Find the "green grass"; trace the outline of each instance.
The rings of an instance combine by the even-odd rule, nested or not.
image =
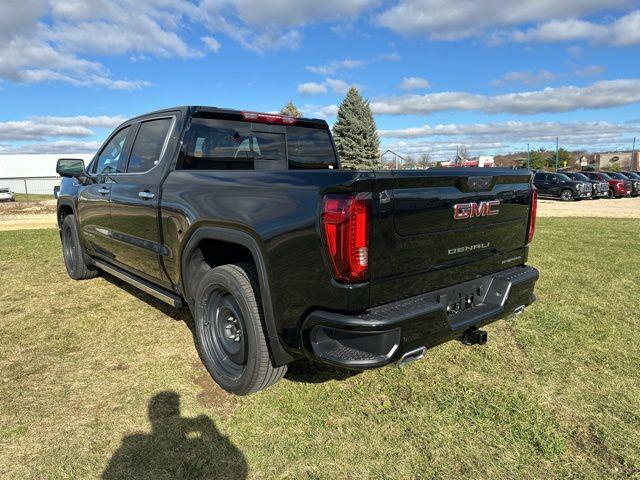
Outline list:
[[[22,193],[15,193],[15,198],[17,202],[22,202],[30,201],[32,202],[37,201],[52,200],[56,198],[51,194],[31,194],[27,195]]]
[[[65,274],[55,230],[0,232],[0,263],[4,284],[0,294],[0,479],[150,478],[257,478],[262,479],[383,478],[530,478],[563,479],[640,478],[640,327],[638,287],[640,255],[637,220],[573,219],[540,219],[529,262],[542,271],[537,290],[539,301],[515,322],[500,321],[488,327],[490,343],[483,347],[464,347],[456,341],[431,350],[424,360],[402,369],[388,368],[350,376],[336,370],[296,365],[289,377],[272,388],[251,397],[234,398],[216,389],[198,360],[185,311],[177,312],[107,278],[74,283]],[[179,395],[181,410],[177,416],[175,401]]]

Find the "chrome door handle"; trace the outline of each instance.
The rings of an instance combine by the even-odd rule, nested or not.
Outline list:
[[[104,195],[108,194],[110,191],[110,189],[105,187],[101,187],[103,188],[98,189],[98,193]]]
[[[139,198],[143,199],[144,200],[149,200],[154,198],[155,196],[155,194],[151,192],[147,191],[142,191],[138,193]]]

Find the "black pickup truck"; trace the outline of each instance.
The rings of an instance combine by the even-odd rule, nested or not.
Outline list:
[[[436,168],[424,171],[342,170],[329,129],[325,121],[206,107],[180,107],[151,113],[126,121],[111,134],[87,167],[78,159],[60,159],[56,170],[63,178],[56,210],[66,268],[72,279],[87,279],[105,271],[176,307],[186,304],[193,314],[196,345],[207,370],[223,388],[237,394],[253,393],[274,383],[284,375],[287,364],[301,357],[356,370],[417,361],[429,348],[455,338],[469,344],[486,342],[486,333],[478,328],[498,319],[519,314],[533,301],[537,270],[525,264],[534,229],[537,202],[529,171],[508,169]]]

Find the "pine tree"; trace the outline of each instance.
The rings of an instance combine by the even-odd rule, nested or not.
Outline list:
[[[333,135],[343,168],[374,168],[380,166],[379,149],[380,144],[376,125],[368,102],[362,97],[357,88],[351,87],[340,105],[337,116],[337,120],[333,128]]]
[[[300,117],[303,115],[302,114],[292,101],[289,101],[286,106],[285,106],[281,109],[280,114],[289,116],[294,117]]]

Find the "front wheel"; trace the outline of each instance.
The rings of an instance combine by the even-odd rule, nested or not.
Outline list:
[[[571,190],[563,190],[561,193],[561,199],[564,201],[572,201],[575,199]]]
[[[78,231],[78,226],[74,215],[67,215],[64,219],[60,232],[63,251],[63,255],[65,266],[69,276],[75,280],[80,280],[94,278],[99,274],[98,270],[87,263],[85,258],[84,251],[80,242]]]
[[[257,392],[275,383],[283,377],[286,372],[287,366],[273,367],[262,325],[263,314],[261,305],[259,288],[253,266],[248,264],[228,264],[209,270],[200,280],[196,291],[194,315],[196,344],[203,363],[214,380],[224,389],[237,395],[245,395]]]

